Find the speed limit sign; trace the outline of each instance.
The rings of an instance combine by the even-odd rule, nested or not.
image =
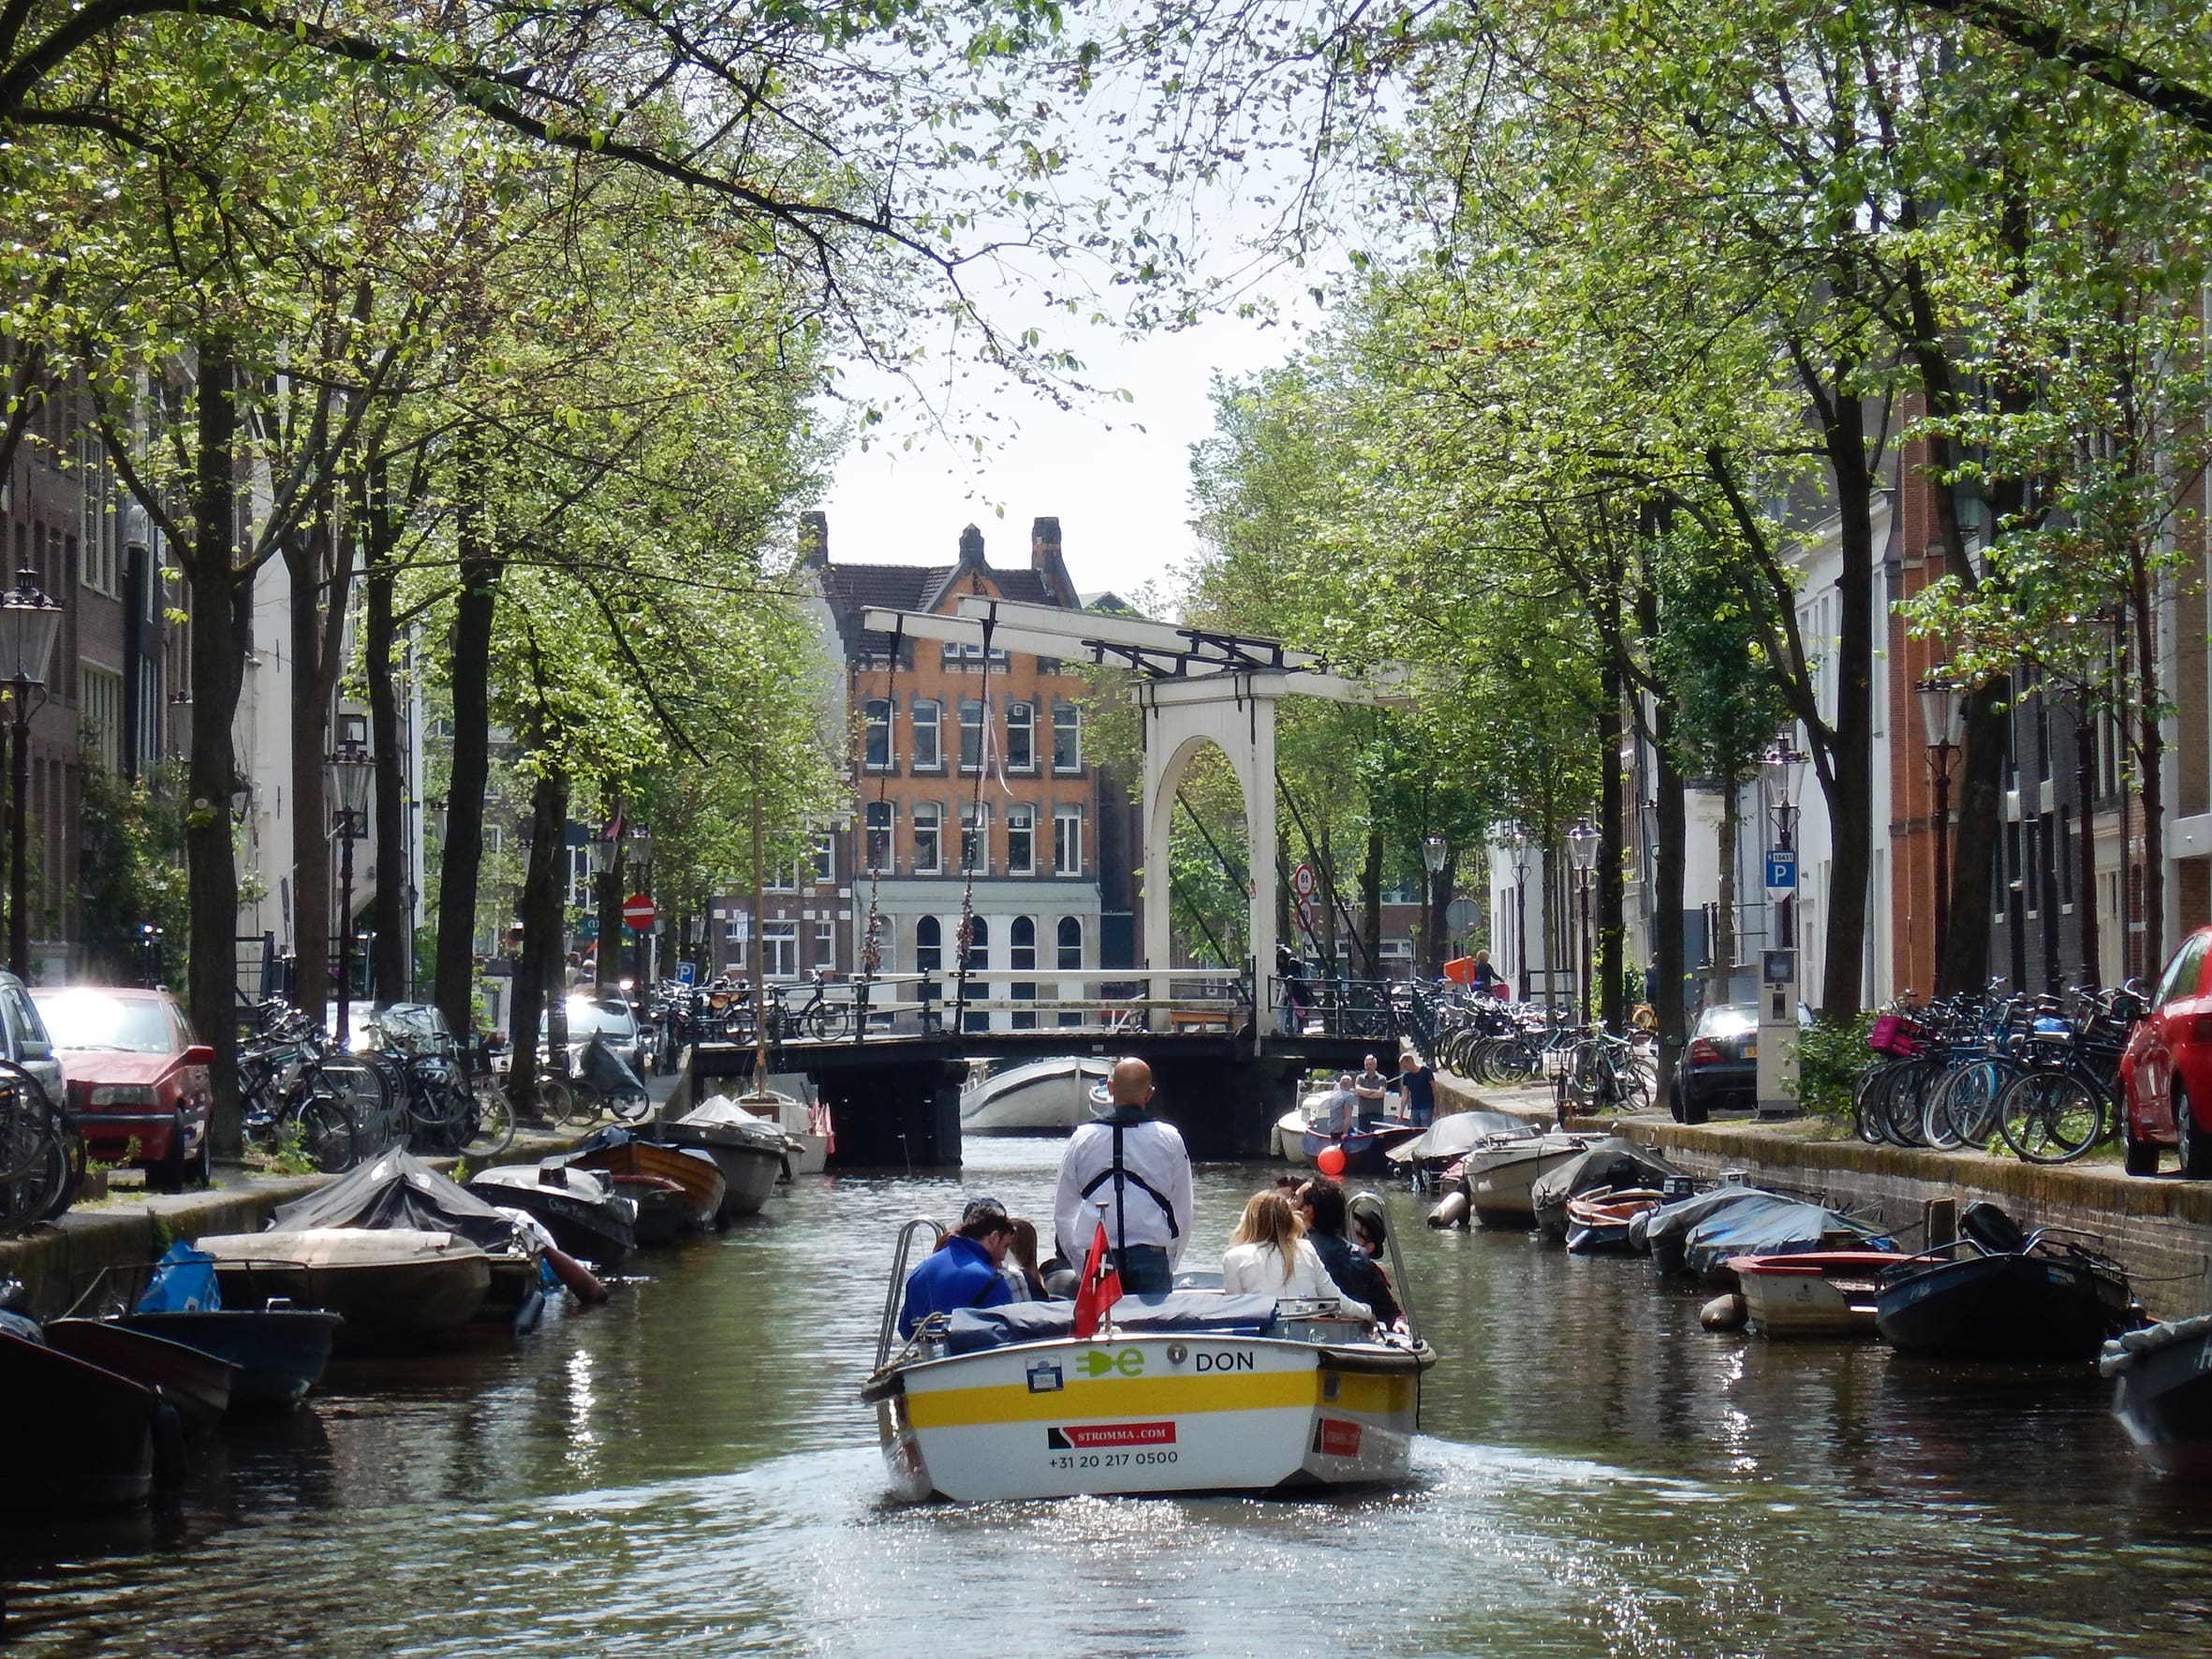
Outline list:
[[[1315,890],[1316,881],[1312,869],[1309,864],[1300,863],[1293,872],[1293,888],[1301,898],[1309,898]]]

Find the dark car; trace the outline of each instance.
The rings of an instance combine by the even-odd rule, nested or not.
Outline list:
[[[2145,1018],[2133,1029],[2120,1064],[2124,1089],[2122,1122],[2125,1166],[2131,1174],[2155,1174],[2160,1148],[2176,1148],[2185,1179],[2212,1178],[2212,929],[2199,929],[2184,940],[2161,974]]]
[[[1707,1006],[1698,1018],[1675,1071],[1671,1109],[1677,1122],[1701,1123],[1717,1108],[1756,1108],[1757,1101],[1757,1045],[1759,1012],[1755,1004],[1719,1004]]]
[[[30,993],[63,1064],[69,1101],[92,1156],[109,1164],[135,1161],[147,1169],[150,1185],[177,1191],[189,1180],[205,1185],[210,1176],[211,1050],[197,1043],[177,999],[163,991],[96,987],[35,988]]]

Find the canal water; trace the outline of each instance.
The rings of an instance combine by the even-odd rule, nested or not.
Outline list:
[[[488,1351],[339,1368],[299,1416],[203,1441],[181,1515],[0,1539],[10,1654],[595,1655],[848,1654],[1106,1655],[1349,1652],[1497,1656],[2183,1654],[2212,1652],[2212,1499],[2139,1471],[2092,1375],[1966,1373],[1909,1362],[1876,1345],[1778,1344],[1699,1329],[1696,1294],[1657,1289],[1644,1261],[1573,1258],[1518,1236],[1429,1234],[1411,1195],[1392,1196],[1425,1327],[1443,1357],[1425,1387],[1417,1481],[1403,1492],[1297,1501],[1084,1500],[966,1508],[891,1505],[858,1382],[870,1364],[897,1224],[990,1193],[1018,1213],[1048,1216],[1057,1142],[975,1141],[965,1174],[811,1177],[732,1232],[645,1261],[602,1310],[564,1312],[529,1338]],[[1274,1168],[1202,1166],[1193,1266],[1210,1266],[1244,1199]]]

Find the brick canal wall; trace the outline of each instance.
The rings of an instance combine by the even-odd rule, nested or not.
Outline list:
[[[1978,1197],[1992,1199],[2028,1228],[2051,1227],[2088,1236],[2125,1266],[2144,1304],[2158,1317],[2179,1317],[2212,1310],[2212,1182],[2185,1182],[2173,1175],[2133,1179],[2111,1165],[2038,1166],[1968,1151],[1949,1152],[1809,1138],[1790,1129],[1742,1122],[1687,1126],[1657,1116],[1576,1123],[1577,1128],[1617,1131],[1698,1176],[1712,1180],[1734,1169],[1752,1184],[1813,1199],[1880,1221],[1909,1250],[1921,1247],[1930,1202],[1951,1198],[1961,1209]],[[1531,1091],[1493,1091],[1440,1076],[1440,1094],[1455,1107],[1486,1106],[1533,1117],[1540,1108]]]

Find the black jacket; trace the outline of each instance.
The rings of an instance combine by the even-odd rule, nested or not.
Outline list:
[[[1330,1276],[1344,1294],[1369,1305],[1379,1322],[1388,1326],[1399,1319],[1401,1312],[1384,1274],[1370,1258],[1341,1236],[1316,1230],[1306,1235]]]

